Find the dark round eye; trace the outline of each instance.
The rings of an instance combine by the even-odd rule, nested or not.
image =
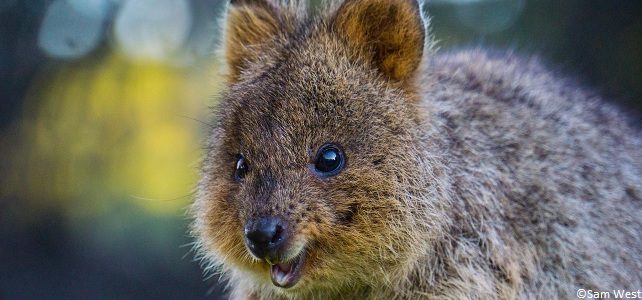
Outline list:
[[[247,165],[245,159],[243,155],[239,154],[238,160],[237,160],[235,168],[234,175],[235,180],[239,181],[243,179],[245,176],[247,172]]]
[[[317,157],[316,161],[314,166],[316,171],[320,173],[320,175],[325,176],[333,176],[338,174],[343,168],[345,164],[345,158],[343,153],[336,145],[330,144],[326,144],[320,148]]]

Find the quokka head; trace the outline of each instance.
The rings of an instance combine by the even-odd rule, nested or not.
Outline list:
[[[424,54],[425,26],[420,7],[415,0],[347,0],[315,16],[308,16],[300,4],[288,4],[266,0],[234,0],[228,5],[223,49],[228,68],[227,88],[218,107],[216,125],[210,137],[197,198],[193,207],[195,219],[193,228],[202,254],[215,267],[233,280],[242,280],[248,285],[281,293],[301,293],[344,285],[354,286],[392,280],[408,270],[408,264],[422,241],[418,233],[426,224],[417,225],[418,204],[413,202],[417,192],[411,190],[429,169],[417,153],[418,125],[417,93],[414,86]]]

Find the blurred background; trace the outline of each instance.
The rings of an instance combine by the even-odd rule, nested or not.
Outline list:
[[[185,209],[192,200],[192,191],[197,179],[201,145],[208,127],[210,106],[215,105],[221,84],[221,63],[214,53],[219,36],[218,17],[223,15],[225,0],[0,0],[0,299],[122,299],[173,298],[190,299],[221,298],[221,289],[215,278],[205,279],[190,250]],[[482,45],[538,55],[557,70],[573,76],[586,85],[593,87],[632,115],[642,113],[642,0],[531,0],[428,0],[427,10],[432,18],[432,31],[442,49]]]

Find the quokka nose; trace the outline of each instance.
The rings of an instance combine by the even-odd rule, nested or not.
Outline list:
[[[286,240],[287,235],[285,223],[279,217],[262,217],[248,222],[245,227],[245,241],[247,246],[254,255],[259,258],[269,260],[274,260],[278,255],[279,250]]]

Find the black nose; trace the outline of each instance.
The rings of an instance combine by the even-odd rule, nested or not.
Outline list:
[[[278,252],[285,240],[287,235],[285,223],[280,218],[274,217],[262,217],[248,222],[245,227],[245,238],[247,246],[256,257],[269,260],[273,260],[278,257]]]

